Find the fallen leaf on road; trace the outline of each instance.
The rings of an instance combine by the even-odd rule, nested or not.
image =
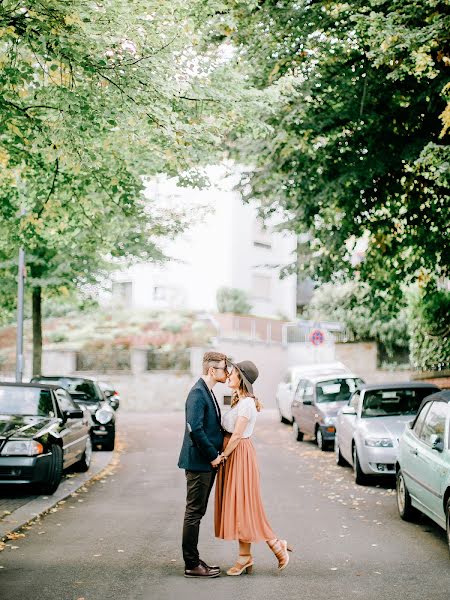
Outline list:
[[[333,567],[329,570],[336,571],[339,569],[337,567]]]
[[[97,557],[101,557],[101,554],[95,554],[92,556]]]
[[[117,552],[122,553],[125,551],[122,549],[118,549]]]
[[[13,533],[8,533],[6,537],[9,540],[14,540],[22,538],[26,537],[25,536],[25,534],[16,533],[12,532]]]
[[[45,531],[42,531],[38,532],[38,535],[42,535],[46,533]]]
[[[11,546],[11,550],[19,549],[19,546]]]

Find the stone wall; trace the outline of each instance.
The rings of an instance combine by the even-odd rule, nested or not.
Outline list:
[[[377,367],[377,347],[375,342],[356,342],[354,343],[339,343],[335,344],[335,360],[342,362],[368,383],[382,383],[407,381],[411,380],[412,372],[408,370],[379,370]]]

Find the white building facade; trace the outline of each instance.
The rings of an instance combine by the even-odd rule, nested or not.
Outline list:
[[[183,188],[177,187],[174,180],[159,179],[154,181],[149,188],[149,196],[156,197],[161,206],[171,206],[175,203],[187,210],[192,220],[191,226],[182,234],[164,246],[164,253],[172,259],[161,265],[150,263],[139,264],[113,274],[112,293],[102,299],[102,303],[112,303],[135,309],[182,309],[217,312],[216,294],[219,288],[224,286],[244,290],[252,307],[252,314],[267,317],[282,317],[292,320],[296,315],[296,276],[292,275],[280,280],[281,268],[296,261],[296,237],[289,233],[274,232],[269,225],[266,230],[258,219],[256,207],[243,202],[239,193],[232,189],[237,177],[225,177],[225,168],[215,167],[208,170],[211,186],[205,189]]]

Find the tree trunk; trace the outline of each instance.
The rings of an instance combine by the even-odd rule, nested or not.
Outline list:
[[[32,292],[32,316],[33,338],[33,359],[32,372],[33,376],[42,374],[42,314],[41,310],[42,306],[42,287],[33,287]]]

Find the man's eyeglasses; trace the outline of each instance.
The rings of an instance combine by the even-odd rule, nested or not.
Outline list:
[[[226,362],[225,366],[221,367],[219,366],[215,366],[212,368],[219,370],[223,370],[228,377],[231,373],[233,369],[233,365],[227,361]]]

